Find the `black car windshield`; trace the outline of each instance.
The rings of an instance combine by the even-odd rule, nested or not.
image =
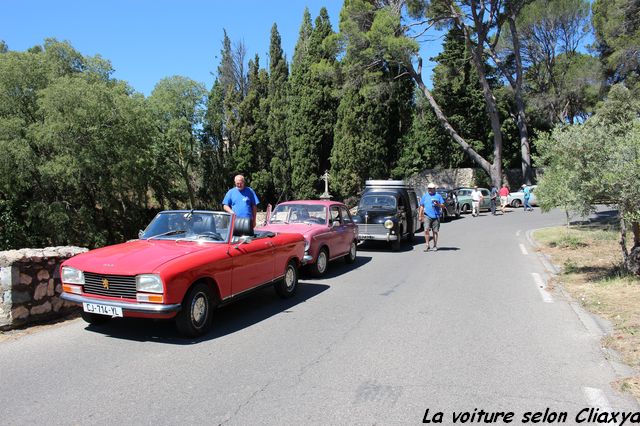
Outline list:
[[[141,239],[184,240],[194,240],[209,242],[226,242],[229,236],[231,217],[229,214],[221,212],[181,211],[168,211],[159,213],[147,227],[141,236]]]
[[[281,204],[276,207],[271,214],[269,221],[270,224],[289,223],[326,224],[326,208],[324,205],[310,204]]]
[[[361,200],[359,204],[359,209],[372,210],[396,210],[396,200],[394,196],[390,195],[365,195]]]

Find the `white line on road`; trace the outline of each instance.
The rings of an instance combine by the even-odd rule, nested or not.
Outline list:
[[[587,400],[589,405],[596,408],[600,408],[602,411],[611,412],[612,410],[610,405],[603,391],[597,388],[583,387],[583,392]]]
[[[524,255],[528,255],[528,252],[525,247],[524,244],[519,244],[520,249],[521,251]]]
[[[551,295],[546,289],[546,285],[539,273],[531,273],[538,289],[544,302],[547,303],[553,303],[554,301]]]

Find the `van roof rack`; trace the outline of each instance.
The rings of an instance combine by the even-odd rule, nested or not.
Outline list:
[[[411,189],[411,186],[407,184],[404,180],[365,180],[365,187],[375,187],[398,188],[404,188]]]

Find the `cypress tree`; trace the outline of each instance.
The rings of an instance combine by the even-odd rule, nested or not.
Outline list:
[[[318,177],[329,167],[328,161],[333,139],[333,127],[335,123],[335,113],[338,103],[335,93],[338,82],[338,67],[334,51],[325,47],[325,42],[333,33],[326,9],[322,8],[313,29],[310,15],[307,8],[304,14],[299,37],[295,50],[290,83],[288,126],[291,157],[293,196],[297,198],[315,198],[323,187]]]
[[[275,22],[271,30],[270,46],[269,53],[270,57],[269,72],[268,97],[269,101],[268,124],[269,145],[271,152],[271,158],[270,165],[276,197],[276,202],[289,199],[291,188],[290,158],[288,150],[286,126],[287,104],[288,65],[281,46],[281,38]]]

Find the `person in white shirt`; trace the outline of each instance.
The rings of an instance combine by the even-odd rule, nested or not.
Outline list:
[[[480,207],[483,197],[481,191],[479,191],[477,186],[475,186],[473,191],[471,192],[472,204],[472,216],[476,217],[477,216],[479,215],[480,211]]]

